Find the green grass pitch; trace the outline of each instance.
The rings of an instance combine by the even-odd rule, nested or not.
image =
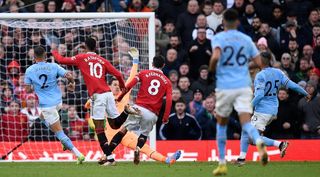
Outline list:
[[[125,162],[119,162],[117,166],[105,167],[99,166],[95,163],[85,163],[82,165],[77,165],[74,163],[20,163],[10,162],[12,163],[0,163],[0,177],[212,177],[212,169],[216,167],[218,163],[212,162],[178,162],[172,166],[168,166],[157,162],[142,162],[138,165],[134,165],[133,163]],[[320,162],[270,162],[267,166],[263,167],[258,163],[247,163],[244,167],[239,167],[228,164],[228,177],[320,177]]]

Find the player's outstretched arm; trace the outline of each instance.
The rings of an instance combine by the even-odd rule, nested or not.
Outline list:
[[[61,56],[57,50],[53,50],[52,53],[53,56],[58,63],[68,65],[76,65],[76,57],[65,57]]]
[[[126,89],[123,91],[121,93],[117,99],[117,101],[121,101],[124,96],[138,83],[139,79],[139,77],[137,76],[129,82],[125,87]]]
[[[213,53],[210,60],[209,66],[209,70],[210,72],[214,72],[216,68],[217,63],[221,55],[221,49],[218,47],[217,47],[213,49]]]
[[[125,83],[122,75],[108,60],[105,60],[105,64],[103,65],[107,68],[107,72],[112,75],[116,77],[119,82],[119,86],[122,91],[125,87]]]

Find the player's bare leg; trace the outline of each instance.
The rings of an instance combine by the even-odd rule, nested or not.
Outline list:
[[[129,114],[136,115],[140,115],[140,113],[141,113],[139,109],[131,106],[128,104],[123,108],[125,108],[124,110],[118,117],[114,118],[108,118],[108,121],[111,128],[115,129],[119,129],[123,123],[127,120]]]
[[[227,169],[225,157],[225,150],[227,135],[227,127],[228,119],[217,115],[217,126],[216,140],[218,148],[219,154],[219,164],[217,168],[212,171],[213,175],[218,176],[227,174]]]
[[[268,162],[268,156],[265,143],[264,142],[258,131],[250,122],[251,118],[251,114],[249,113],[239,113],[239,117],[241,125],[243,130],[246,131],[250,138],[256,145],[257,149],[259,153],[260,158],[262,165],[266,165]]]
[[[95,120],[93,121],[94,123],[96,128],[95,129],[98,139],[99,143],[101,148],[104,153],[104,155],[101,159],[106,162],[102,163],[104,164],[99,163],[99,164],[104,165],[115,165],[115,161],[110,150],[109,149],[108,141],[104,131],[104,120]]]

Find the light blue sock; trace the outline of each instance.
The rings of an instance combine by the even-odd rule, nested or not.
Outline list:
[[[263,141],[260,135],[259,134],[258,130],[249,122],[246,123],[242,125],[242,130],[245,131],[252,140],[254,144],[257,144],[257,141]]]
[[[80,157],[82,155],[80,151],[75,147],[69,137],[61,130],[61,131],[56,132],[55,134],[56,136],[64,146],[75,154],[75,156]]]
[[[281,142],[276,140],[271,139],[264,136],[261,136],[266,146],[272,146],[279,147],[279,146]]]
[[[227,137],[227,127],[226,125],[222,125],[216,124],[217,133],[216,134],[216,140],[218,148],[219,154],[219,162],[220,164],[224,164],[226,163],[225,158],[225,149]]]
[[[240,159],[244,159],[246,158],[247,150],[248,152],[249,142],[249,136],[243,129],[241,133],[240,146],[240,153],[239,157]]]
[[[74,144],[73,146],[72,142],[68,136],[61,130],[55,133],[56,136],[60,141],[67,149],[72,150],[74,148]]]

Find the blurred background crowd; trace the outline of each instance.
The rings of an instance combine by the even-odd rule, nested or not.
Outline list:
[[[156,18],[155,24],[156,48],[156,53],[163,55],[166,59],[166,65],[163,69],[164,74],[171,80],[173,87],[173,104],[168,124],[162,126],[160,120],[157,124],[157,140],[202,140],[215,139],[216,123],[214,111],[216,99],[214,95],[215,85],[214,74],[208,71],[209,60],[212,54],[211,43],[211,37],[224,30],[222,23],[222,14],[226,8],[235,8],[239,14],[239,21],[238,30],[250,36],[260,51],[270,51],[273,57],[272,67],[280,68],[289,78],[303,87],[313,96],[309,103],[302,96],[282,87],[278,93],[279,107],[277,118],[267,127],[266,136],[277,139],[285,139],[300,138],[307,139],[320,138],[320,99],[319,95],[320,59],[320,1],[314,0],[163,0],[66,0],[57,1],[47,0],[41,1],[23,0],[0,0],[0,12],[4,13],[47,12],[132,12],[155,12]],[[54,140],[54,136],[39,119],[39,110],[37,106],[37,97],[33,94],[25,94],[23,81],[25,69],[33,63],[33,45],[43,45],[47,50],[56,49],[64,56],[71,56],[83,52],[81,45],[86,36],[94,36],[98,42],[98,53],[110,60],[116,66],[125,63],[130,64],[130,56],[126,53],[130,47],[124,36],[118,35],[109,37],[111,42],[106,42],[106,34],[113,31],[113,27],[97,26],[92,28],[57,30],[52,33],[41,30],[34,30],[30,31],[17,28],[13,29],[1,24],[0,39],[0,74],[1,80],[0,91],[0,141],[19,141],[28,134],[34,140]],[[64,80],[59,80],[58,84],[62,92],[63,102],[63,107],[61,111],[61,121],[65,131],[73,140],[92,140],[94,132],[90,129],[89,112],[82,107],[88,98],[85,86],[78,71],[74,68],[66,67],[74,72],[77,84],[76,92],[71,93],[66,90],[66,84]],[[233,113],[229,118],[228,131],[228,139],[239,139],[241,130],[237,114]],[[254,69],[250,71],[252,79],[259,70]],[[48,61],[52,57],[48,51]],[[105,52],[104,48],[108,47],[110,51]],[[110,57],[107,53],[113,53]]]

